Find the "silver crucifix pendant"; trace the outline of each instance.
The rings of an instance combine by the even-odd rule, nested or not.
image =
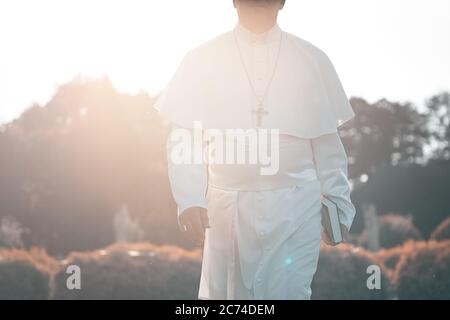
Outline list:
[[[256,126],[259,127],[261,126],[262,122],[262,118],[263,116],[267,116],[270,113],[266,110],[265,110],[262,104],[259,104],[256,109],[252,110],[252,113],[255,117],[256,115]]]

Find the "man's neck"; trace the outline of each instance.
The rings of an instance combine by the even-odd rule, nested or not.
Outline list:
[[[237,10],[238,15],[239,19],[239,23],[248,30],[256,34],[264,33],[270,30],[277,22],[278,15],[280,10],[283,7],[280,1],[253,1],[233,0],[234,5]]]
[[[260,34],[268,31],[273,28],[277,21],[276,19],[274,20],[268,20],[256,21],[252,20],[251,22],[244,19],[239,19],[239,23],[244,27],[250,31],[256,34]]]

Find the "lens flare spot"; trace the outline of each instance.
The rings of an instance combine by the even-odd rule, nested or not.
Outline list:
[[[285,259],[285,263],[286,265],[290,265],[293,261],[294,260],[290,257],[288,257]]]

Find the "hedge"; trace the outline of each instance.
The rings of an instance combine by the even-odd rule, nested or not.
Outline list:
[[[449,217],[446,219],[436,227],[436,228],[432,233],[430,237],[433,240],[439,240],[437,241],[444,240],[450,240],[450,217]]]
[[[34,248],[28,251],[17,249],[0,249],[0,300],[12,299],[15,300],[41,300],[48,299],[51,295],[51,281],[52,275],[56,272],[58,265],[56,261],[52,258],[43,250]]]
[[[319,300],[330,300],[343,299],[347,300],[358,299],[366,300],[373,299],[389,299],[393,297],[393,287],[384,268],[379,263],[375,255],[368,251],[349,244],[343,244],[336,247],[322,246],[321,249],[318,268],[312,284],[312,299]],[[367,272],[368,266],[375,265],[379,267],[381,272],[381,285],[380,289],[374,289],[370,290],[367,285],[367,281],[371,274]]]
[[[158,246],[148,243],[138,243],[136,244],[116,244],[102,250],[80,253],[73,253],[63,262],[63,266],[56,276],[55,299],[196,299],[197,297],[201,266],[201,254],[199,250],[189,251],[173,246],[164,245]],[[66,283],[68,276],[65,269],[70,265],[76,265],[80,267],[81,275],[81,290],[68,290]]]
[[[409,242],[404,246],[402,255],[396,269],[394,277],[396,283],[399,299],[450,299],[450,241],[443,241],[441,242],[432,241],[428,242]]]
[[[422,240],[423,238],[420,232],[414,225],[411,219],[405,217],[397,214],[387,214],[379,217],[379,239],[380,249],[385,248],[386,249],[395,247],[401,245],[406,242],[410,240]],[[357,242],[361,246],[366,248],[368,247],[367,230],[364,230],[361,234]]]

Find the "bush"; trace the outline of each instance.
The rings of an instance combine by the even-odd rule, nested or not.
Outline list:
[[[430,238],[433,240],[441,241],[442,240],[450,240],[450,217],[449,217],[446,219],[436,227],[436,228],[432,233]]]
[[[375,253],[378,261],[382,264],[385,269],[393,272],[396,268],[404,252],[404,248],[403,245],[399,246],[388,249],[382,249],[378,251]]]
[[[139,243],[137,244],[116,244],[101,250],[83,253],[72,253],[64,262],[65,267],[60,270],[56,276],[55,299],[197,299],[201,265],[201,250],[189,251],[173,246],[157,246],[147,243]],[[78,265],[81,270],[81,290],[69,290],[66,286],[66,281],[68,276],[65,272],[68,265]]]
[[[0,249],[0,300],[11,299],[22,299],[26,300],[37,299],[41,300],[49,298],[51,293],[50,286],[51,275],[56,271],[57,266],[57,262],[47,255],[45,251],[37,249],[33,249],[28,251],[13,249]]]
[[[409,240],[422,240],[423,238],[420,232],[414,225],[410,218],[407,218],[401,215],[395,214],[387,214],[379,217],[379,240],[380,248],[384,248],[386,249],[395,247],[401,245]],[[366,249],[368,247],[367,230],[364,230],[360,236],[358,240],[358,244]]]
[[[398,292],[399,299],[450,299],[450,241],[440,242],[432,241],[430,242],[409,242],[404,247],[404,252],[398,264],[394,277]]]
[[[392,286],[382,266],[380,266],[381,272],[381,289],[368,290],[367,281],[371,274],[367,274],[367,268],[371,265],[379,265],[376,259],[375,255],[361,248],[358,248],[348,244],[335,247],[322,246],[321,250],[317,272],[313,280],[312,287],[312,299],[328,300],[343,299],[347,300],[354,299],[362,300],[375,299],[389,299],[393,297]]]

